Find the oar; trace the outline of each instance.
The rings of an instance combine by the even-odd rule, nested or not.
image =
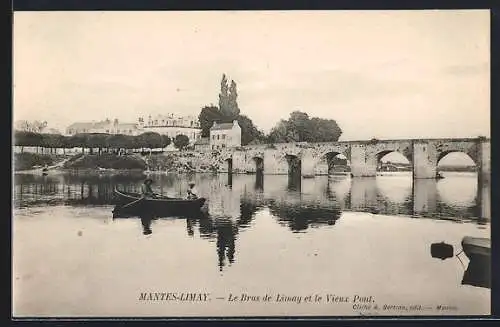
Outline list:
[[[144,199],[144,197],[141,198],[125,205],[120,209],[122,209],[132,205],[133,204],[134,204]]]

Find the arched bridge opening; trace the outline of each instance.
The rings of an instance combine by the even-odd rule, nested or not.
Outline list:
[[[437,161],[437,166],[436,171],[444,176],[448,173],[461,173],[478,174],[478,165],[470,155],[464,152],[460,151],[447,151],[439,154]]]
[[[261,157],[253,157],[252,159],[254,163],[255,171],[258,174],[262,174],[264,171],[264,159]]]
[[[331,152],[324,155],[325,158],[327,166],[327,174],[329,175],[333,175],[341,173],[346,173],[350,171],[350,164],[346,156],[341,153],[335,152]]]
[[[413,173],[413,168],[411,160],[406,156],[400,152],[396,150],[386,150],[380,152],[376,154],[377,165],[377,169],[378,175],[382,175],[386,173],[404,172]]]

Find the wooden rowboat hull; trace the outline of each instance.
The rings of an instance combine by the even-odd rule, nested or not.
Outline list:
[[[487,238],[480,238],[467,236],[462,239],[462,247],[464,252],[469,258],[477,256],[491,256],[491,239]]]
[[[143,197],[140,194],[120,191],[115,189],[114,193],[116,201],[116,205],[114,213],[128,215],[163,217],[182,215],[189,215],[201,212],[201,209],[206,201],[205,197],[192,200],[165,197],[156,199],[145,199],[139,200]],[[136,201],[138,203],[125,207],[124,206],[133,202]]]

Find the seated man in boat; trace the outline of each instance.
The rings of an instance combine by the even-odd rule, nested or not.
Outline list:
[[[195,188],[194,189],[195,183],[193,182],[189,182],[189,187],[187,191],[187,199],[193,200],[198,198],[197,192]]]
[[[146,178],[146,179],[141,187],[141,190],[143,197],[148,198],[157,198],[157,196],[153,191],[151,187],[153,181],[150,177]]]

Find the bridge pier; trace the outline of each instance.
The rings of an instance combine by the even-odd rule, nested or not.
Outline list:
[[[433,179],[436,177],[437,165],[437,157],[436,150],[431,144],[427,143],[413,143],[413,179]]]
[[[491,168],[490,156],[491,154],[491,144],[484,142],[479,142],[478,147],[478,157],[477,161],[478,169],[478,177],[481,184],[490,182]]]
[[[367,150],[367,146],[363,144],[353,144],[351,147],[351,173],[353,177],[375,177],[377,170],[377,161],[376,156],[370,154]]]

